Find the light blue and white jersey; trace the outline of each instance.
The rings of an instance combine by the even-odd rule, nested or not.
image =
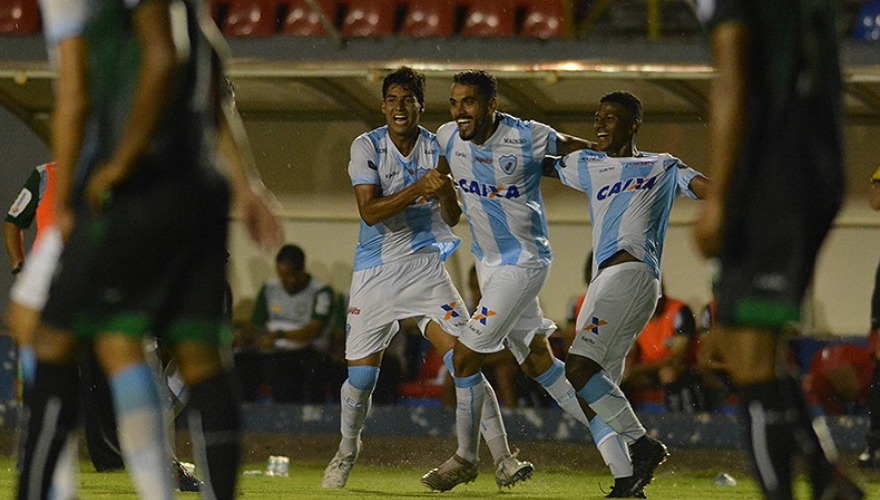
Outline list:
[[[409,256],[422,249],[434,249],[440,252],[441,259],[445,260],[460,245],[460,239],[454,235],[442,217],[438,200],[420,197],[399,213],[372,226],[361,220],[359,242],[355,252],[354,271],[366,269]],[[438,149],[434,134],[420,126],[419,137],[409,156],[403,156],[388,136],[387,125],[358,136],[352,143],[348,170],[353,186],[369,184],[379,186],[381,196],[387,196],[399,192],[418,181],[429,170],[436,168],[438,159]]]
[[[82,35],[84,31],[90,10],[89,5],[90,0],[40,0],[39,4],[43,23],[43,31],[50,57],[54,64],[54,47],[65,39]]]
[[[484,144],[478,145],[460,138],[457,126],[453,121],[442,125],[438,131],[437,138],[443,156],[447,159],[473,238],[472,253],[486,266],[514,265],[526,267],[540,267],[549,265],[552,259],[545,209],[540,189],[543,159],[556,153],[557,131],[542,123],[524,120],[499,112],[497,129]]]
[[[677,158],[667,154],[642,153],[639,157],[609,157],[604,153],[586,149],[568,155],[554,163],[563,184],[583,192],[588,196],[593,232],[593,276],[598,275],[598,265],[622,250],[650,266],[659,280],[663,244],[674,199],[684,194],[692,198],[698,198],[690,188],[691,179],[701,174],[686,166]]]

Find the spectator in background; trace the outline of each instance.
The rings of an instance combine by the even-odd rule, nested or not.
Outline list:
[[[875,273],[874,286],[871,301],[871,311],[869,340],[868,344],[869,350],[874,356],[874,363],[868,398],[869,420],[869,429],[866,438],[866,447],[858,458],[859,465],[863,467],[874,468],[880,467],[880,368],[880,342],[878,342],[878,332],[880,332],[880,263]],[[870,207],[876,211],[880,211],[880,165],[872,175],[869,201]]]
[[[692,311],[684,302],[666,295],[661,282],[661,295],[651,318],[639,336],[627,357],[622,386],[625,393],[633,395],[637,399],[637,391],[648,389],[663,389],[665,409],[671,412],[690,412],[706,410],[706,404],[701,385],[695,370],[692,356],[697,335],[695,318]]]
[[[340,386],[331,387],[335,382],[342,382],[332,368],[328,352],[334,295],[330,287],[315,279],[305,271],[305,255],[302,249],[295,245],[284,245],[276,256],[276,278],[268,281],[259,290],[251,320],[251,329],[246,329],[239,338],[239,346],[253,346],[269,353],[264,356],[264,375],[274,401],[278,403],[323,403],[329,391],[338,392]]]

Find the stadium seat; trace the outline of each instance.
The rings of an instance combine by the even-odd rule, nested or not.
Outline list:
[[[400,35],[415,37],[448,37],[454,34],[455,13],[456,5],[452,0],[409,0],[400,31]]]
[[[281,31],[283,34],[295,36],[312,36],[321,37],[327,34],[318,14],[314,12],[309,4],[306,0],[290,0],[285,2],[288,8],[285,16],[282,22]],[[323,13],[331,24],[334,24],[336,19],[336,0],[316,0],[316,1]]]
[[[826,414],[833,415],[845,414],[851,405],[864,405],[869,391],[874,365],[873,355],[862,346],[844,343],[825,346],[814,355],[803,381],[804,391],[811,405],[821,408]]]
[[[0,34],[21,34],[21,35],[38,33],[40,30],[40,17],[37,0],[2,0],[0,3]]]
[[[569,32],[566,14],[565,0],[542,0],[542,1],[527,2],[526,12],[520,32],[521,36],[529,38],[547,39],[560,38],[565,38]]]
[[[348,0],[347,9],[340,30],[343,37],[351,38],[360,37],[383,37],[393,34],[395,15],[395,3],[387,0]]]
[[[469,4],[463,27],[460,34],[466,37],[513,37],[516,33],[516,4],[511,0],[473,0]]]
[[[221,28],[224,35],[231,37],[267,37],[275,34],[277,27],[276,2],[272,0],[221,0],[219,4],[225,4],[227,8],[225,20]]]

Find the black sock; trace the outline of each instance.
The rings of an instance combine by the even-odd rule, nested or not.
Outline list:
[[[789,408],[793,423],[793,435],[797,448],[805,460],[809,479],[814,491],[814,498],[819,498],[832,479],[834,465],[830,460],[820,439],[830,441],[825,445],[833,447],[830,434],[825,432],[827,428],[821,433],[828,434],[821,438],[813,424],[813,417],[807,405],[800,383],[794,377],[788,376],[780,381],[784,391],[784,397]]]
[[[869,433],[876,435],[880,435],[880,360],[875,359],[868,400],[869,410]]]
[[[792,474],[792,461],[796,448],[790,422],[786,415],[787,410],[779,381],[773,381],[743,386],[738,389],[741,408],[741,421],[744,431],[746,450],[751,460],[755,477],[761,486],[767,500],[790,500],[792,496],[791,484]]]
[[[78,397],[79,385],[78,369],[75,364],[67,365],[38,362],[34,384],[25,390],[24,399],[26,410],[25,436],[23,440],[23,448],[20,454],[18,496],[20,500],[32,498],[47,498],[55,467],[60,453],[70,432],[75,430],[79,418]]]
[[[238,388],[229,374],[223,373],[190,388],[189,428],[198,469],[207,471],[208,476],[202,478],[218,500],[234,499],[241,452],[240,443],[241,419]]]

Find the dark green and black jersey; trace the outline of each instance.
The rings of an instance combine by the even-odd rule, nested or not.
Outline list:
[[[167,2],[178,54],[183,59],[182,78],[154,135],[147,153],[141,160],[133,182],[177,175],[193,169],[214,168],[217,115],[217,83],[222,73],[218,51],[222,51],[200,25],[200,3],[195,0],[149,0]],[[92,169],[107,159],[115,149],[121,137],[131,109],[137,83],[140,52],[133,26],[134,13],[147,0],[97,0],[94,4],[86,32],[89,48],[89,87],[92,104],[83,155],[78,173],[79,189]]]

